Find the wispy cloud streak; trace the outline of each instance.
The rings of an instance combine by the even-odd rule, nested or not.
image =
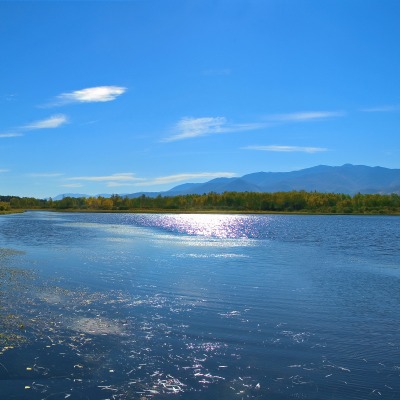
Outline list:
[[[194,118],[190,118],[186,117],[181,119],[174,127],[175,134],[165,139],[165,141],[173,141],[197,137],[212,134],[217,134],[222,132],[222,128],[226,123],[226,118],[222,117],[212,117]]]
[[[57,114],[45,119],[40,120],[18,127],[10,129],[12,132],[0,133],[0,138],[7,138],[23,136],[23,132],[32,131],[32,130],[51,129],[57,128],[67,123],[68,123],[68,117],[63,114]]]
[[[76,181],[76,183],[69,183],[62,186],[67,187],[81,187],[83,182],[90,182],[103,183],[108,187],[135,186],[148,186],[163,185],[180,182],[194,180],[196,181],[204,179],[209,179],[221,177],[233,177],[237,174],[230,172],[204,172],[200,173],[184,173],[172,175],[158,177],[151,179],[140,178],[132,173],[120,173],[102,176],[81,176],[66,178],[67,181]]]
[[[54,115],[46,119],[41,120],[25,125],[20,129],[25,130],[32,130],[43,129],[56,128],[67,123],[68,119],[65,115],[61,114],[57,114],[59,115]]]
[[[81,187],[83,186],[82,182],[86,182],[103,183],[108,187],[132,186],[136,183],[144,179],[136,177],[134,173],[114,173],[116,174],[97,176],[81,176],[66,178],[67,181],[76,181],[76,183],[67,184],[63,186],[70,187]]]
[[[301,112],[282,114],[274,114],[266,116],[267,121],[286,122],[293,122],[312,121],[344,116],[346,113],[342,111],[310,111],[308,112]]]
[[[307,112],[301,112],[281,114],[274,114],[265,116],[261,122],[241,123],[231,123],[226,118],[221,116],[215,117],[202,117],[198,118],[188,117],[183,118],[175,124],[170,135],[162,140],[164,142],[169,142],[187,139],[216,134],[249,131],[261,129],[283,123],[314,121],[344,116],[346,113],[342,111],[309,111]]]
[[[159,177],[150,180],[145,182],[140,183],[140,185],[148,186],[153,185],[161,185],[175,183],[185,181],[204,179],[204,178],[209,179],[217,178],[222,177],[233,177],[238,176],[234,173],[230,172],[204,172],[202,173],[184,173]]]
[[[162,141],[168,142],[193,138],[208,135],[253,130],[260,129],[268,125],[265,123],[255,123],[235,124],[229,123],[225,117],[206,117],[196,118],[186,117],[177,122],[173,129],[173,133]]]
[[[61,187],[74,188],[83,187],[84,185],[80,183],[72,183],[68,184],[64,184],[60,185]]]
[[[115,174],[103,176],[83,176],[73,177],[67,178],[67,180],[72,181],[81,181],[102,182],[112,181],[115,182],[130,182],[139,181],[143,179],[135,176],[135,174],[131,173],[117,173]]]
[[[365,112],[373,112],[371,113],[378,112],[393,112],[400,111],[400,105],[398,104],[394,104],[396,105],[386,105],[375,107],[361,109],[360,111]]]
[[[65,174],[59,173],[53,173],[49,172],[51,173],[29,173],[28,176],[36,178],[41,178],[39,177],[48,178],[53,178],[62,176]]]
[[[7,138],[23,136],[21,133],[15,132],[13,133],[0,133],[0,138]]]
[[[290,146],[270,145],[266,145],[268,146],[250,146],[244,147],[241,149],[252,150],[262,151],[279,152],[296,152],[313,153],[324,152],[329,150],[327,148],[315,147]]]

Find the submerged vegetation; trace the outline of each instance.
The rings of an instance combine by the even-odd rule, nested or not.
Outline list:
[[[151,197],[144,195],[134,198],[125,197],[118,195],[113,195],[109,198],[100,196],[96,197],[81,198],[68,197],[58,200],[8,196],[0,196],[0,213],[5,213],[17,210],[32,209],[91,211],[115,211],[138,212],[154,211],[163,212],[209,212],[213,211],[220,212],[266,213],[270,212],[325,213],[354,214],[400,214],[400,194],[357,194],[352,196],[345,194],[296,191],[288,192],[263,193],[247,192],[233,192],[183,195],[179,196],[163,196]]]

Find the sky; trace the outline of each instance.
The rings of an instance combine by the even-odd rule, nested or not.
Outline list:
[[[400,2],[396,0],[211,0],[55,1],[0,1],[0,194],[44,198],[64,193],[79,193],[89,195],[163,191],[185,182],[204,182],[217,177],[232,177],[260,171],[280,172],[297,170],[323,164],[334,166],[350,164],[400,168],[400,45]]]

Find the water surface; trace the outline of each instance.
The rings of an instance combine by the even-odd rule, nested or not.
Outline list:
[[[0,390],[4,399],[124,399],[128,398],[237,399],[247,398],[270,399],[398,399],[400,395],[400,294],[399,217],[260,215],[77,214],[29,212],[0,218],[1,319]]]

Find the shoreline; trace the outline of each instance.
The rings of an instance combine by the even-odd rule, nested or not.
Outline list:
[[[46,212],[75,213],[80,213],[121,214],[125,213],[130,214],[207,214],[212,215],[223,214],[227,215],[231,214],[236,215],[291,215],[318,216],[322,215],[333,216],[345,216],[343,215],[352,216],[400,216],[400,213],[331,213],[299,211],[266,211],[250,210],[246,211],[240,210],[176,210],[154,209],[117,210],[69,209],[50,209],[46,208],[42,209],[38,208],[31,209],[27,209],[9,210],[0,212],[0,215],[6,215],[22,213],[31,211]]]

